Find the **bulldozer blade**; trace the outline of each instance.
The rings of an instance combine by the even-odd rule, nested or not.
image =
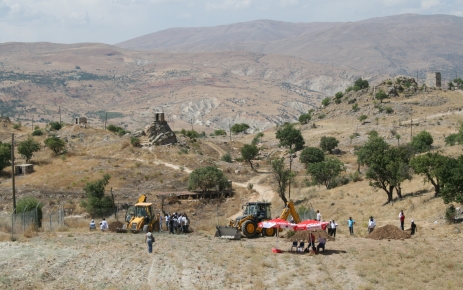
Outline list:
[[[226,239],[239,240],[241,239],[241,234],[240,232],[237,228],[233,227],[221,226],[216,226],[217,230],[215,236],[218,237]]]
[[[126,233],[127,231],[127,229],[120,228],[116,228],[116,232],[119,233]]]

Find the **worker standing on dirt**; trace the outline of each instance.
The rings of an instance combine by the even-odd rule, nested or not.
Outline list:
[[[162,215],[163,214],[159,213],[159,232],[162,232]]]
[[[148,245],[148,253],[152,253],[152,246],[155,240],[153,234],[149,231],[148,231],[145,238],[145,241]]]
[[[353,221],[351,217],[349,217],[348,224],[349,229],[350,233],[350,235],[353,235],[354,234],[353,229],[353,227],[355,223],[354,219]]]
[[[174,221],[173,216],[170,216],[169,219],[169,232],[170,234],[174,234]]]
[[[317,216],[316,217],[317,221],[321,222],[320,221],[322,220],[322,216],[320,212],[319,211],[318,209],[317,212]]]
[[[100,221],[100,230],[102,231],[106,231],[109,227],[107,222],[104,217],[101,223]]]
[[[169,225],[170,215],[168,212],[165,217],[166,227],[166,231],[169,231]]]
[[[400,226],[402,230],[404,230],[404,226],[405,216],[403,212],[403,210],[401,210],[399,214]]]
[[[415,225],[414,220],[412,220],[411,223],[411,235],[414,235],[417,230],[416,223]]]
[[[370,234],[374,229],[376,225],[376,224],[372,216],[371,216],[368,223],[368,233]]]
[[[335,221],[336,220],[332,220],[331,229],[331,234],[335,239],[336,235],[336,229],[338,225]]]

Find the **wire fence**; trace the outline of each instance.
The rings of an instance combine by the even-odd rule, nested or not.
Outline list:
[[[13,241],[17,235],[22,235],[27,231],[40,228],[45,231],[50,231],[64,225],[64,210],[61,205],[57,210],[44,214],[38,206],[33,209],[28,211],[27,208],[22,212],[5,215],[0,216],[0,228],[5,232],[10,233]]]

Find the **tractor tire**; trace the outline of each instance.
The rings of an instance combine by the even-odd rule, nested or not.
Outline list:
[[[255,222],[251,220],[247,220],[249,221],[245,221],[242,226],[242,232],[245,237],[249,238],[253,238],[256,234],[257,230],[257,226]]]
[[[262,230],[262,236],[273,236],[277,233],[276,232],[275,228],[265,228],[263,229]]]
[[[144,225],[143,228],[143,232],[146,233],[148,232],[149,226],[150,225]]]

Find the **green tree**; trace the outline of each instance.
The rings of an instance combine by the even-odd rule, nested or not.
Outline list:
[[[61,129],[62,128],[62,124],[61,123],[56,121],[57,122],[50,122],[49,125],[51,130],[53,130],[57,131]]]
[[[461,135],[457,133],[458,134],[451,134],[445,137],[445,144],[449,146],[454,146],[456,144],[461,144],[463,140]]]
[[[321,149],[314,147],[307,147],[302,150],[299,157],[301,163],[305,164],[306,169],[307,168],[309,164],[320,162],[324,161],[325,157],[324,153]]]
[[[81,206],[85,208],[90,215],[102,215],[106,214],[108,210],[114,207],[113,201],[110,196],[105,196],[105,188],[109,183],[110,175],[105,174],[102,179],[91,182],[87,182],[83,189],[85,191],[87,199],[81,202]]]
[[[323,106],[327,107],[330,103],[330,98],[326,97],[328,98],[324,98],[321,103]]]
[[[364,121],[369,117],[365,115],[360,115],[362,116],[359,116],[358,120],[363,124],[364,124]]]
[[[207,191],[211,189],[218,188],[218,190],[223,190],[229,187],[229,183],[227,178],[221,170],[214,166],[207,166],[205,167],[197,168],[190,173],[188,181],[188,190],[195,190],[199,188],[203,191]]]
[[[324,151],[326,151],[331,153],[331,149],[332,150],[337,147],[337,146],[339,142],[336,138],[332,137],[322,136],[320,142],[320,148]]]
[[[52,150],[56,156],[57,155],[65,148],[65,142],[59,138],[55,136],[52,136],[44,140],[45,146]]]
[[[251,143],[252,145],[256,145],[259,144],[259,143],[264,135],[264,133],[260,132],[258,133],[257,133],[255,137],[253,139]]]
[[[357,156],[357,161],[359,165],[367,165],[366,178],[370,179],[370,186],[381,189],[388,195],[388,202],[391,202],[394,190],[395,189],[398,196],[401,198],[401,184],[404,180],[411,179],[411,173],[409,165],[409,161],[413,155],[413,149],[409,146],[391,147],[385,142],[383,138],[375,136],[370,136],[368,142],[363,146],[357,149],[355,153]]]
[[[327,189],[330,189],[333,182],[339,176],[342,171],[345,171],[345,167],[343,163],[339,159],[332,157],[327,157],[324,161],[310,164],[307,168],[307,173],[310,174],[315,184],[320,185],[325,185]]]
[[[242,133],[240,132],[245,132],[246,130],[250,128],[250,126],[249,125],[245,123],[240,123],[242,124],[234,124],[231,128],[231,132],[235,134]]]
[[[259,151],[259,147],[258,149],[255,145],[248,144],[244,144],[240,151],[241,151],[242,158],[248,162],[253,170],[254,170],[253,163],[252,165],[252,160],[256,157]]]
[[[28,139],[19,143],[17,149],[21,156],[26,159],[26,163],[29,163],[30,159],[31,159],[34,153],[40,150],[40,143],[29,137]]]
[[[444,203],[448,204],[452,202],[463,203],[463,155],[461,155],[457,158],[449,158],[442,167],[439,171],[439,176],[441,177],[440,182],[446,186],[441,187],[440,196],[442,196]]]
[[[301,124],[305,124],[309,123],[312,117],[310,113],[308,113],[300,115],[298,120]]]
[[[297,151],[298,151],[302,149],[305,143],[300,130],[296,129],[292,124],[286,123],[284,125],[280,126],[276,132],[276,138],[280,141],[279,146],[290,148],[289,149],[291,153],[293,149]]]
[[[378,101],[379,99],[381,104],[383,100],[388,98],[388,96],[384,91],[380,89],[375,95],[375,97]]]
[[[43,135],[43,131],[39,129],[35,129],[32,133],[31,135],[34,136],[41,136]]]
[[[422,131],[412,138],[411,146],[414,148],[415,152],[421,153],[424,152],[429,151],[433,142],[433,138],[432,138],[431,134],[426,131]]]
[[[432,153],[428,152],[428,153],[414,157],[410,162],[410,165],[416,174],[424,175],[424,181],[429,182],[434,186],[435,192],[435,197],[439,197],[441,187],[445,187],[444,186],[441,181],[442,177],[443,169],[446,163],[451,163],[450,158],[439,154],[440,153]]]
[[[272,171],[272,175],[274,183],[274,188],[285,205],[286,205],[288,201],[285,195],[286,189],[289,185],[290,181],[294,175],[290,170],[285,168],[284,157],[280,158],[276,158],[271,161]]]
[[[43,203],[42,203],[35,198],[31,196],[25,196],[18,200],[16,206],[16,213],[18,213],[27,212],[32,210],[37,209],[37,222],[36,226],[41,228],[42,215],[43,215],[42,211]]]
[[[353,87],[354,91],[358,91],[362,89],[368,88],[369,86],[369,82],[366,80],[362,80],[364,79],[360,78],[356,80]]]
[[[12,165],[11,164],[11,144],[7,143],[2,143],[0,140],[0,171],[1,171],[8,166]]]

